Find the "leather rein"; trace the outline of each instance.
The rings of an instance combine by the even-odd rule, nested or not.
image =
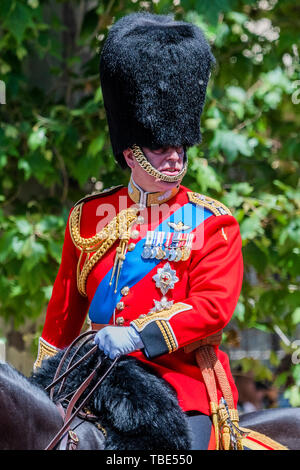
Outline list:
[[[210,400],[211,415],[216,436],[216,450],[220,449],[227,450],[243,448],[241,440],[246,434],[238,426],[239,417],[235,408],[231,388],[222,365],[216,355],[212,345],[219,345],[221,341],[222,331],[185,347],[185,352],[195,351],[195,357],[202,374]],[[97,345],[90,349],[85,355],[75,362],[75,358],[80,350],[98,331],[92,330],[84,333],[77,337],[66,350],[58,366],[52,383],[46,387],[45,391],[50,391],[49,395],[51,400],[55,403],[63,419],[63,426],[44,450],[52,450],[60,443],[60,449],[76,449],[79,440],[75,432],[69,428],[71,423],[76,417],[89,421],[98,419],[89,412],[85,413],[82,411],[90,398],[113,368],[121,356],[117,356],[80,404],[75,407],[82,394],[86,391],[102,364],[103,360],[99,359],[94,369],[75,392],[67,395],[62,400],[66,400],[71,395],[65,412],[61,402],[54,401],[54,387],[61,381],[57,396],[62,392],[66,377],[79,365],[98,350]],[[85,337],[87,337],[74,352],[64,373],[60,374],[63,366],[72,348]],[[221,404],[218,404],[217,387],[217,381],[221,387],[222,395]],[[98,422],[97,426],[105,436],[105,431]]]
[[[75,408],[78,401],[82,395],[87,389],[99,369],[102,365],[102,359],[99,359],[94,369],[75,392],[70,399],[66,411],[60,402],[55,403],[63,419],[63,425],[44,450],[51,450],[55,448],[61,440],[60,448],[73,449],[77,447],[79,440],[75,432],[70,429],[71,422],[77,417],[90,420],[89,413],[84,414],[82,411],[90,398],[113,368],[120,357],[118,355],[105,372],[92,388],[82,402]],[[51,400],[54,401],[54,387],[61,381],[58,394],[62,392],[65,382],[67,376],[86,359],[99,350],[97,345],[90,349],[85,355],[75,362],[75,358],[80,350],[97,332],[92,330],[82,334],[74,340],[64,353],[58,366],[53,380],[45,389],[45,391],[50,391],[49,395]],[[63,366],[73,346],[85,337],[89,337],[75,350],[64,373],[60,374]],[[64,398],[66,399],[70,394]]]

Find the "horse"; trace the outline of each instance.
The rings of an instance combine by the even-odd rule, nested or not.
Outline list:
[[[130,356],[122,356],[89,399],[87,412],[97,417],[96,424],[78,416],[70,423],[70,427],[76,434],[78,450],[144,450],[173,452],[190,450],[191,437],[186,416],[178,404],[175,392],[165,380],[154,374],[152,369]],[[69,373],[63,385],[59,383],[52,388],[53,398],[47,390],[52,383],[64,352],[60,352],[53,357],[43,361],[43,365],[28,378],[8,364],[0,362],[0,449],[17,450],[45,450],[53,438],[63,426],[63,418],[56,402],[63,404],[74,393],[100,360],[101,366],[90,385],[93,386],[113,364],[99,349],[96,354],[91,355]],[[286,408],[265,410],[245,414],[240,417],[240,426],[262,433],[291,450],[300,450],[300,408]],[[80,350],[79,357],[84,358],[92,347],[86,343]],[[88,392],[84,392],[81,398],[83,403]],[[60,448],[60,442],[55,448]]]
[[[53,437],[59,430],[63,424],[63,419],[57,407],[49,398],[46,393],[8,363],[0,362],[0,450],[44,450]],[[79,442],[78,449],[82,450],[104,449],[105,437],[90,423],[83,421],[80,425],[78,429]]]
[[[178,405],[175,392],[163,379],[153,374],[146,365],[129,356],[122,356],[109,374],[91,397],[88,404],[88,413],[99,418],[96,423],[81,419],[79,414],[70,425],[78,439],[77,450],[155,450],[166,451],[187,450],[190,446],[190,438],[186,416]],[[59,382],[55,388],[54,399],[50,399],[49,392],[45,391],[53,379],[64,352],[60,352],[53,357],[43,361],[43,365],[28,378],[6,363],[0,363],[0,449],[15,450],[45,450],[53,438],[63,426],[63,419],[56,401],[64,405],[64,399],[75,392],[95,368],[100,358],[101,366],[89,386],[96,384],[113,362],[99,350],[69,373],[61,394]],[[85,357],[90,350],[90,345],[86,344],[80,350],[79,357]],[[85,399],[87,392],[81,396],[81,402]]]

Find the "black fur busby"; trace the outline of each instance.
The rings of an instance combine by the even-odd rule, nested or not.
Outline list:
[[[192,146],[201,141],[200,119],[205,99],[206,89],[212,65],[215,61],[208,44],[201,30],[195,25],[180,21],[175,21],[171,15],[158,15],[147,13],[134,13],[120,19],[111,28],[101,54],[100,63],[100,78],[113,151],[116,159],[122,167],[127,167],[122,152],[133,145],[155,149],[162,147]]]

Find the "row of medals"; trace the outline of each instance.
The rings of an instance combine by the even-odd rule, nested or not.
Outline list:
[[[165,236],[165,232],[148,231],[145,244],[141,256],[145,259],[164,259],[175,262],[182,261],[186,261],[190,256],[194,237],[194,233],[188,233],[190,234],[168,232],[166,240],[164,243]]]

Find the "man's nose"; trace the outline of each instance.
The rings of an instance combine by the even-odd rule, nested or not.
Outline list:
[[[181,147],[177,147],[179,148],[170,148],[169,151],[167,158],[168,160],[172,160],[177,161],[181,159],[183,155],[183,148]]]

